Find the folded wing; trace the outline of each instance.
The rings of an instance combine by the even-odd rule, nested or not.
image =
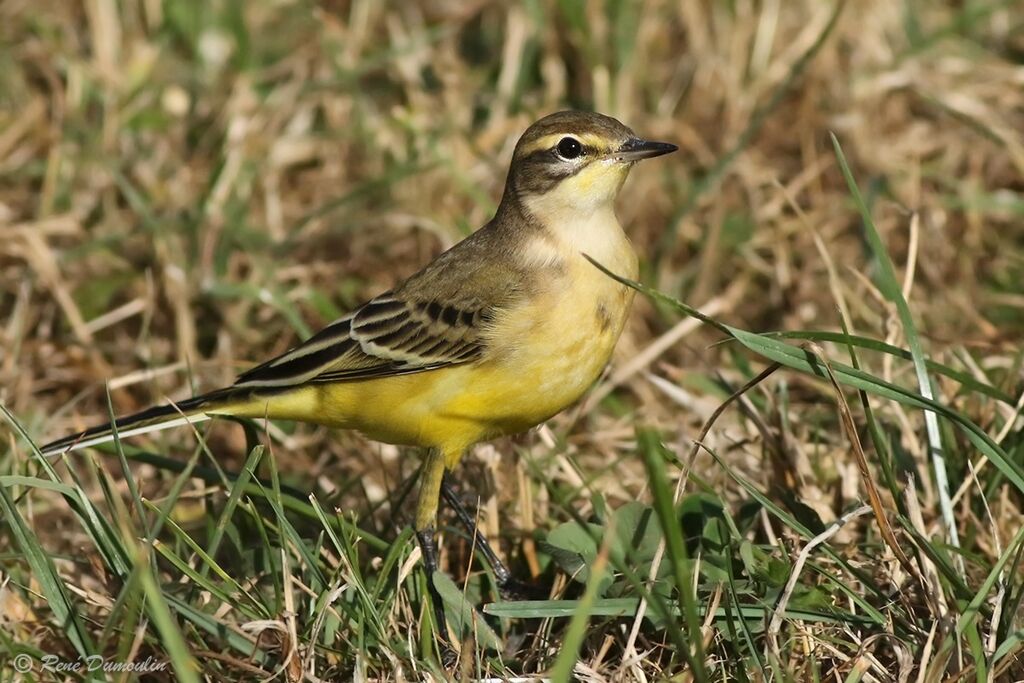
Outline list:
[[[503,263],[495,264],[471,252],[488,246],[475,244],[476,240],[468,240],[457,246],[467,251],[457,260],[453,249],[394,291],[380,295],[350,314],[332,323],[299,346],[240,375],[235,384],[236,388],[267,389],[284,389],[302,384],[353,381],[419,372],[475,361],[485,353],[489,326],[497,312],[514,303],[523,292],[524,273]]]

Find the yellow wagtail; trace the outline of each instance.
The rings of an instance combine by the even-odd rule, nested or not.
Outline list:
[[[493,437],[521,432],[545,421],[579,399],[604,369],[626,321],[634,292],[598,270],[584,254],[624,277],[637,277],[637,257],[614,212],[615,199],[634,162],[675,151],[675,145],[641,140],[620,121],[595,113],[568,111],[546,116],[529,127],[516,145],[499,208],[491,221],[391,291],[374,298],[289,351],[240,375],[234,385],[172,405],[154,407],[113,422],[120,438],[222,416],[299,420],[359,431],[378,441],[429,448],[422,471],[414,524],[430,576],[437,567],[433,528],[446,470],[453,468],[471,445]],[[46,455],[114,440],[114,431],[108,423],[45,445]]]

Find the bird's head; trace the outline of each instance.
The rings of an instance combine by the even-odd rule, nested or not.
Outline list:
[[[558,219],[565,213],[588,214],[611,208],[618,192],[635,162],[675,151],[678,147],[668,143],[647,141],[639,138],[632,130],[615,119],[598,113],[578,111],[563,111],[546,116],[533,124],[526,130],[516,145],[506,185],[506,200],[515,200],[532,213]]]

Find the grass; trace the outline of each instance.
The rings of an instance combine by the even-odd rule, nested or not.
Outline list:
[[[470,680],[547,676],[554,680],[1010,681],[1024,679],[1024,398],[1024,138],[1024,14],[1012,1],[814,3],[743,2],[311,3],[94,2],[0,4],[0,404],[7,429],[0,455],[0,672],[25,679]],[[455,669],[443,670],[409,516],[418,459],[409,451],[300,425],[217,422],[48,462],[31,445],[154,402],[216,387],[406,276],[491,217],[515,138],[537,115],[571,105],[614,114],[643,135],[680,144],[680,153],[632,173],[619,212],[644,262],[637,303],[608,374],[582,403],[530,434],[476,447],[458,473],[461,488],[518,576],[550,589],[546,600],[503,601],[464,531],[444,516],[441,591],[460,642]],[[133,671],[44,670],[77,661],[139,666]]]

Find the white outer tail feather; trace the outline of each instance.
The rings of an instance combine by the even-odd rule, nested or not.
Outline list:
[[[203,413],[199,413],[191,415],[178,416],[163,422],[119,430],[115,435],[113,431],[98,435],[94,437],[86,438],[68,445],[43,449],[41,453],[45,456],[52,456],[114,441],[142,434],[150,433],[185,425],[191,425],[211,419],[211,415]]]

